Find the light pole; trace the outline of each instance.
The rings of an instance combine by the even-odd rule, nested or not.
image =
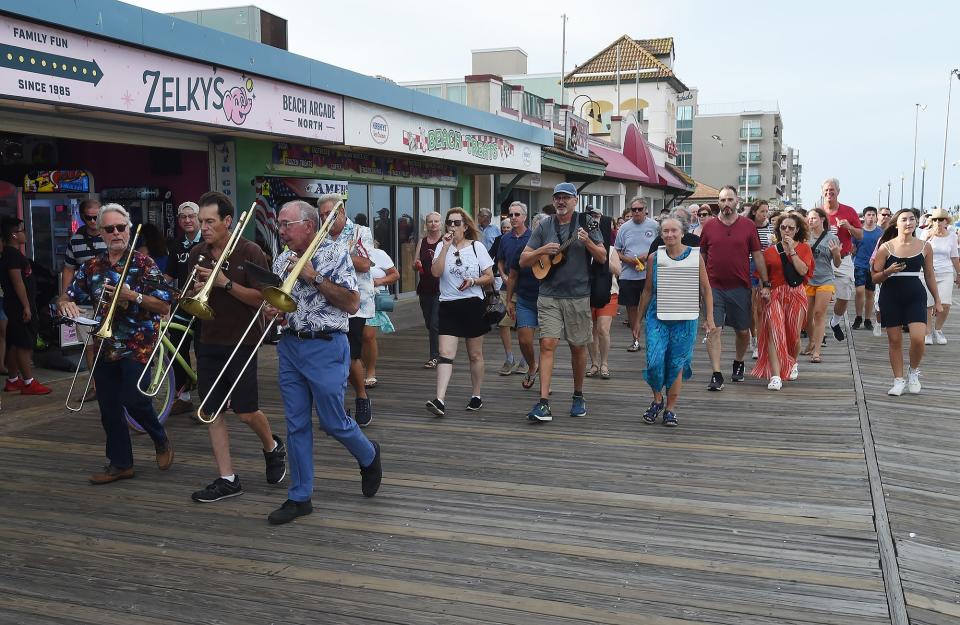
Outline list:
[[[892,181],[888,180],[888,185],[887,199],[886,206],[889,210],[890,201],[891,183],[891,182]]]
[[[922,215],[924,207],[924,196],[925,180],[926,160],[922,160],[920,165],[922,174],[921,183],[920,209]]]
[[[919,112],[926,109],[926,105],[917,103],[915,106],[915,127],[914,140],[913,163],[913,170],[911,190],[911,204],[910,208],[914,208],[915,204],[915,185],[916,163],[917,148],[918,126]]]
[[[878,199],[877,206],[879,207],[881,203],[882,191],[882,187],[878,189]]]
[[[904,201],[904,187],[905,177],[902,173],[900,177],[901,181],[901,194],[900,207],[901,211],[903,209]]]
[[[941,175],[939,201],[938,206],[943,208],[943,196],[946,161],[947,144],[950,110],[950,99],[952,88],[953,75],[956,75],[960,80],[960,68],[956,68],[951,70],[948,80],[948,93],[946,115],[944,139],[944,148]]]
[[[566,26],[568,19],[569,19],[565,13],[561,15],[562,21],[562,47],[561,70],[560,82],[561,98],[561,106],[565,105],[565,88],[564,79],[565,65],[566,47],[565,42]]]

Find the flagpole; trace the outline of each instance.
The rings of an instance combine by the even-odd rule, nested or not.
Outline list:
[[[618,43],[616,51],[616,82],[617,104],[617,114],[619,117],[621,113],[620,106],[621,99],[620,78],[620,44]]]
[[[565,56],[566,52],[565,41],[566,23],[568,19],[567,15],[562,13],[562,54],[561,67],[560,88],[561,92],[560,97],[560,102],[561,106],[565,105]]]

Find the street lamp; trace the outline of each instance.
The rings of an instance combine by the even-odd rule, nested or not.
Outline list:
[[[576,110],[576,102],[582,97],[588,100],[582,104],[580,108],[581,117],[583,117],[582,112],[583,106],[589,103],[590,105],[590,110],[588,116],[592,119],[596,119],[597,123],[602,122],[602,114],[600,109],[600,105],[587,94],[581,94],[576,96],[571,104],[571,108]],[[597,108],[597,114],[594,118],[594,104]]]
[[[927,164],[925,160],[923,160],[920,165],[922,173],[921,185],[920,208],[922,214],[924,207],[924,199],[925,177],[925,172]]]
[[[877,206],[879,207],[881,203],[882,191],[882,187],[880,188],[878,188],[878,199]]]
[[[911,190],[911,208],[915,207],[914,195],[915,185],[916,162],[918,127],[919,112],[922,110],[926,111],[926,105],[917,103],[915,105],[915,126],[914,141],[913,164],[913,172]]]
[[[939,201],[939,206],[943,208],[943,194],[945,173],[947,145],[947,134],[949,125],[950,107],[950,101],[953,77],[955,74],[960,80],[960,68],[951,69],[948,81],[948,92],[944,140],[944,148],[941,175]]]
[[[888,180],[888,185],[887,199],[886,206],[889,210],[890,201],[891,183],[891,182],[892,181]]]
[[[901,181],[901,194],[900,209],[902,210],[904,206],[904,187],[905,177],[902,173],[900,177]]]

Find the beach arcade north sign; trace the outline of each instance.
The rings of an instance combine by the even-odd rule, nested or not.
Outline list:
[[[205,64],[183,60],[100,39],[0,16],[0,96],[158,117],[237,130],[244,130],[343,143],[343,99],[338,96]]]

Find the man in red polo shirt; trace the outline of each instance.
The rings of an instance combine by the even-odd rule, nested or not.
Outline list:
[[[830,323],[835,338],[839,341],[843,341],[845,336],[839,324],[845,314],[849,300],[855,298],[854,266],[852,252],[853,240],[861,240],[863,236],[862,225],[856,210],[849,206],[839,203],[838,199],[840,187],[837,178],[829,178],[822,183],[823,207],[828,216],[831,231],[839,238],[841,245],[841,265],[835,268],[835,298],[834,311]]]

